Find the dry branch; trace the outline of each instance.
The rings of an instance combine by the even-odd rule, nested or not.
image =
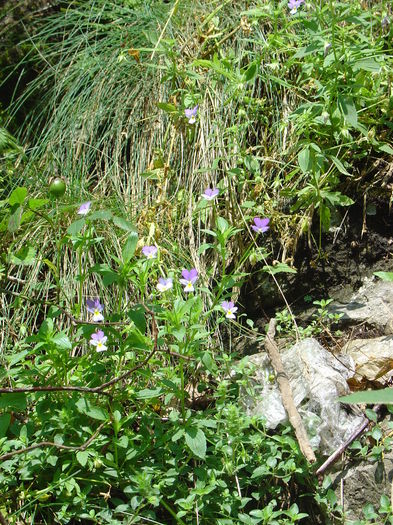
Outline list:
[[[274,340],[275,330],[275,320],[271,319],[269,323],[268,331],[265,342],[265,346],[271,361],[272,365],[275,370],[279,387],[281,393],[283,405],[288,415],[289,420],[294,430],[302,453],[310,463],[314,463],[316,459],[315,455],[312,449],[304,426],[301,418],[294,403],[292,389],[282,363],[278,348]]]

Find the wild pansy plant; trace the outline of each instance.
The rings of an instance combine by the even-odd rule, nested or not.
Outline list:
[[[182,279],[180,279],[180,283],[184,286],[184,293],[195,292],[194,285],[198,278],[198,273],[196,269],[192,268],[191,270],[183,269],[182,274]]]
[[[304,0],[289,0],[288,5],[289,10],[290,8],[290,14],[295,14],[300,6],[304,3]]]
[[[173,279],[171,278],[159,278],[157,286],[157,290],[160,292],[164,292],[169,290],[173,288]]]
[[[185,116],[187,119],[189,124],[193,125],[196,121],[196,117],[198,112],[198,105],[196,105],[196,106],[190,109],[185,109]]]
[[[86,307],[88,311],[89,312],[93,314],[92,321],[97,322],[104,321],[104,317],[102,314],[102,312],[104,308],[102,304],[100,302],[99,298],[94,298],[96,299],[87,299],[86,302]]]
[[[157,255],[158,250],[156,246],[145,246],[142,248],[142,252],[144,256],[148,259],[154,259],[158,256]]]
[[[264,218],[262,219],[258,217],[254,217],[254,224],[251,225],[251,228],[257,233],[264,233],[269,230],[269,225],[270,219],[268,218]]]
[[[219,194],[219,189],[217,188],[207,188],[202,195],[203,198],[209,201],[213,201]]]
[[[107,340],[107,337],[102,330],[97,331],[91,335],[90,344],[95,347],[97,352],[102,352],[106,350],[107,350],[107,346],[105,344]]]
[[[90,210],[91,206],[91,202],[89,201],[84,203],[79,207],[79,208],[77,212],[78,214],[83,216],[88,214]]]
[[[226,315],[226,318],[230,319],[234,319],[236,318],[235,313],[237,312],[238,308],[237,306],[236,308],[234,302],[230,301],[223,301],[220,306],[221,306],[224,311]]]

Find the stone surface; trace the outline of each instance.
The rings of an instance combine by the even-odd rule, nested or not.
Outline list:
[[[335,490],[339,503],[343,504],[344,510],[347,514],[348,521],[344,522],[349,524],[353,520],[360,519],[363,517],[362,510],[366,504],[371,504],[377,509],[379,508],[381,495],[385,494],[390,500],[391,496],[393,477],[393,452],[391,451],[384,454],[384,458],[382,463],[364,461],[357,464],[352,464],[343,469],[342,471],[331,476],[333,480],[333,489]]]
[[[366,279],[364,285],[353,295],[348,303],[332,303],[329,308],[330,313],[335,313],[342,314],[341,323],[348,324],[355,324],[366,323],[379,329],[381,333],[388,335],[393,334],[393,282],[377,281],[373,279]]]

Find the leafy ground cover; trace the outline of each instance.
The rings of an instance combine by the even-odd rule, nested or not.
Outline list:
[[[236,401],[247,370],[232,346],[233,338],[253,336],[264,342],[238,300],[242,285],[257,273],[279,287],[280,273],[295,273],[294,259],[299,238],[307,236],[317,261],[324,258],[324,234],[341,221],[347,207],[376,197],[390,203],[392,34],[389,2],[172,2],[92,1],[59,3],[60,9],[39,23],[39,29],[22,44],[31,46],[17,74],[23,80],[23,68],[28,69],[30,81],[4,112],[0,137],[2,197],[0,210],[2,361],[0,399],[0,512],[12,523],[200,523],[235,524],[344,523],[345,519],[327,480],[322,488],[304,459],[288,426],[273,434],[266,431],[263,420],[248,417]],[[381,509],[368,512],[369,522],[393,523],[389,502],[382,500]],[[280,323],[293,330],[290,312]],[[321,329],[317,322],[307,333]]]

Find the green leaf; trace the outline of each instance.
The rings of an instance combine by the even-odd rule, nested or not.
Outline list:
[[[17,187],[11,194],[8,200],[10,206],[19,205],[23,204],[28,192],[26,188],[24,187]]]
[[[358,123],[357,111],[352,97],[340,95],[338,97],[338,104],[341,112],[344,118],[345,122],[351,126],[356,128]]]
[[[20,225],[23,212],[23,208],[22,207],[18,207],[11,215],[9,218],[7,228],[10,233],[15,233],[18,229]]]
[[[374,275],[385,281],[393,281],[393,272],[387,272],[382,271],[378,272],[374,272],[373,275]]]
[[[186,430],[185,439],[186,443],[194,455],[202,459],[205,459],[207,446],[206,443],[206,438],[204,433],[201,429],[194,427],[188,427]]]
[[[146,330],[146,326],[145,309],[143,306],[139,305],[135,305],[134,307],[127,312],[128,317],[133,321],[137,329],[143,334]]]
[[[89,456],[89,453],[86,451],[80,451],[76,453],[76,456],[77,460],[83,468],[86,464]]]
[[[307,147],[305,148],[299,152],[298,157],[298,163],[303,173],[306,173],[312,170],[312,158],[310,153],[310,149]]]
[[[222,217],[218,217],[217,220],[217,227],[220,232],[223,233],[228,229],[229,225],[227,221]]]
[[[121,217],[115,216],[113,216],[112,219],[114,225],[125,231],[137,231],[137,229],[132,223],[125,219]]]
[[[38,199],[33,198],[28,200],[28,206],[31,210],[35,210],[40,208],[46,205],[49,201],[49,199]]]
[[[36,256],[36,248],[30,245],[26,245],[15,253],[10,255],[10,263],[21,266],[27,266],[33,264],[35,260]]]
[[[386,144],[381,143],[383,144],[379,144],[378,149],[377,147],[378,151],[379,151],[387,153],[391,155],[393,155],[393,149],[390,145],[385,143]]]
[[[367,403],[368,404],[393,404],[393,388],[386,388],[386,389],[370,391],[356,392],[347,396],[341,397],[339,399],[340,402],[347,404]]]
[[[329,156],[330,159],[336,167],[340,173],[345,174],[343,175],[351,176],[350,174],[345,168],[341,161],[337,157],[333,156]]]
[[[138,392],[136,397],[139,399],[150,399],[158,397],[163,394],[163,389],[160,387],[153,389],[144,389]]]
[[[177,108],[174,104],[168,103],[158,102],[157,105],[158,108],[168,113],[175,113],[177,112]]]
[[[355,72],[361,70],[362,70],[375,73],[380,71],[381,67],[379,63],[375,60],[372,58],[365,58],[363,59],[357,60],[352,66],[353,71]]]
[[[97,420],[104,421],[108,420],[109,416],[106,410],[99,406],[92,404],[88,399],[84,398],[80,398],[76,404],[77,408],[80,413]]]
[[[285,263],[279,263],[273,266],[269,265],[264,266],[262,269],[264,271],[274,275],[275,274],[283,272],[286,273],[297,273],[297,269],[289,266]]]
[[[0,396],[0,408],[9,408],[21,411],[25,410],[27,407],[27,403],[26,394],[17,392],[19,393],[14,393],[4,394]]]
[[[213,245],[209,243],[205,243],[201,245],[198,250],[198,255],[199,255],[203,253],[210,248],[214,247],[213,246]]]
[[[0,415],[0,438],[3,438],[5,435],[8,429],[11,419],[11,414],[6,414],[8,413]]]
[[[72,348],[72,343],[64,332],[59,332],[59,333],[55,335],[52,339],[53,342],[59,349],[64,350],[71,350]]]
[[[85,218],[81,218],[73,222],[67,229],[67,233],[70,235],[77,235],[82,229],[85,224]]]
[[[131,232],[128,237],[123,247],[122,252],[123,262],[127,263],[130,261],[133,256],[135,252],[138,240],[138,234],[135,232]]]
[[[252,62],[244,74],[244,78],[246,82],[250,81],[251,80],[256,76],[257,72],[257,66],[256,62]]]
[[[90,221],[99,220],[110,220],[112,217],[112,212],[108,210],[99,210],[90,214],[89,217]]]
[[[115,282],[119,282],[120,278],[119,276],[109,265],[105,264],[98,264],[94,266],[93,266],[90,271],[96,273],[97,273],[102,276],[104,285],[107,286]]]

